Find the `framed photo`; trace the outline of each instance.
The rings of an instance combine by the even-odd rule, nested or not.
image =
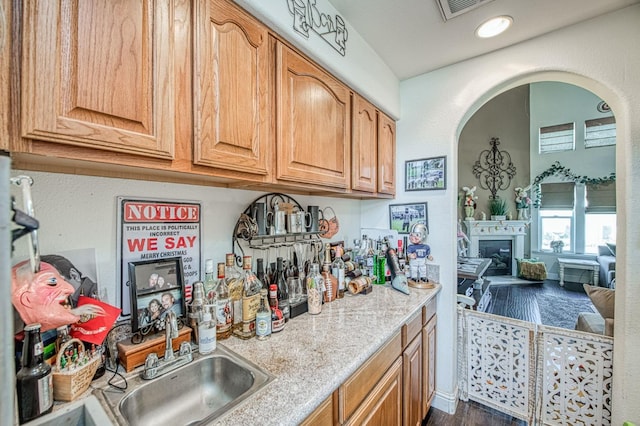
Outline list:
[[[389,205],[390,224],[390,228],[396,231],[400,234],[409,234],[413,225],[417,223],[423,223],[429,230],[428,219],[428,215],[427,202],[415,203]]]
[[[178,318],[186,316],[186,309],[184,297],[184,285],[182,257],[173,257],[160,260],[152,260],[132,262],[128,264],[129,269],[130,285],[131,292],[132,332],[155,325],[159,321],[163,321],[168,311],[173,311]]]
[[[405,191],[434,190],[442,190],[446,189],[446,156],[428,158],[416,160],[410,160],[405,162]]]

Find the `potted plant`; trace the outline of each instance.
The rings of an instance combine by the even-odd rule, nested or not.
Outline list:
[[[489,206],[491,216],[491,220],[495,220],[499,221],[504,219],[505,221],[508,210],[506,201],[498,198],[495,198],[490,201]]]

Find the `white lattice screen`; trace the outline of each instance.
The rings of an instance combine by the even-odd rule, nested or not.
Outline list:
[[[574,424],[600,426],[610,425],[611,415],[611,386],[613,350],[613,338],[540,325],[527,322],[461,308],[458,311],[459,374],[462,400],[473,400],[534,424],[547,425],[559,425]]]

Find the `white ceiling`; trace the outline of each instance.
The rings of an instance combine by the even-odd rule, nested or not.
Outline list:
[[[573,24],[640,2],[640,0],[495,0],[487,2],[480,7],[445,22],[435,0],[329,0],[341,16],[347,20],[388,65],[398,78],[402,80],[527,40],[557,29]],[[514,18],[514,25],[503,34],[492,39],[479,39],[474,36],[475,29],[485,20],[496,15],[508,15]],[[349,47],[347,40],[347,55]]]

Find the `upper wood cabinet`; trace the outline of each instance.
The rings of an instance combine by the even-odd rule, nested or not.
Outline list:
[[[352,166],[352,174],[351,183],[352,189],[358,191],[373,192],[377,191],[378,150],[377,146],[378,136],[378,118],[376,108],[371,104],[355,93],[352,100],[352,150],[351,154]]]
[[[278,180],[344,189],[349,188],[350,174],[350,145],[351,123],[350,92],[348,88],[333,77],[283,44],[277,42],[277,113],[276,164]]]
[[[396,142],[396,126],[395,121],[379,111],[378,116],[378,136],[377,140],[378,144],[378,170],[377,191],[384,194],[395,195]]]
[[[352,150],[351,154],[352,166],[352,174],[351,183],[353,191],[359,191],[391,195],[395,195],[395,123],[391,118],[380,112],[370,103],[355,93],[352,100],[353,111],[352,116]]]
[[[55,1],[24,1],[22,53],[22,86],[21,125],[23,137],[169,159],[174,156],[174,26],[173,1],[131,0]]]
[[[194,61],[194,163],[257,175],[267,175],[270,138],[269,106],[274,84],[269,71],[273,64],[270,60],[269,37],[267,28],[227,0],[204,0],[195,2]]]

